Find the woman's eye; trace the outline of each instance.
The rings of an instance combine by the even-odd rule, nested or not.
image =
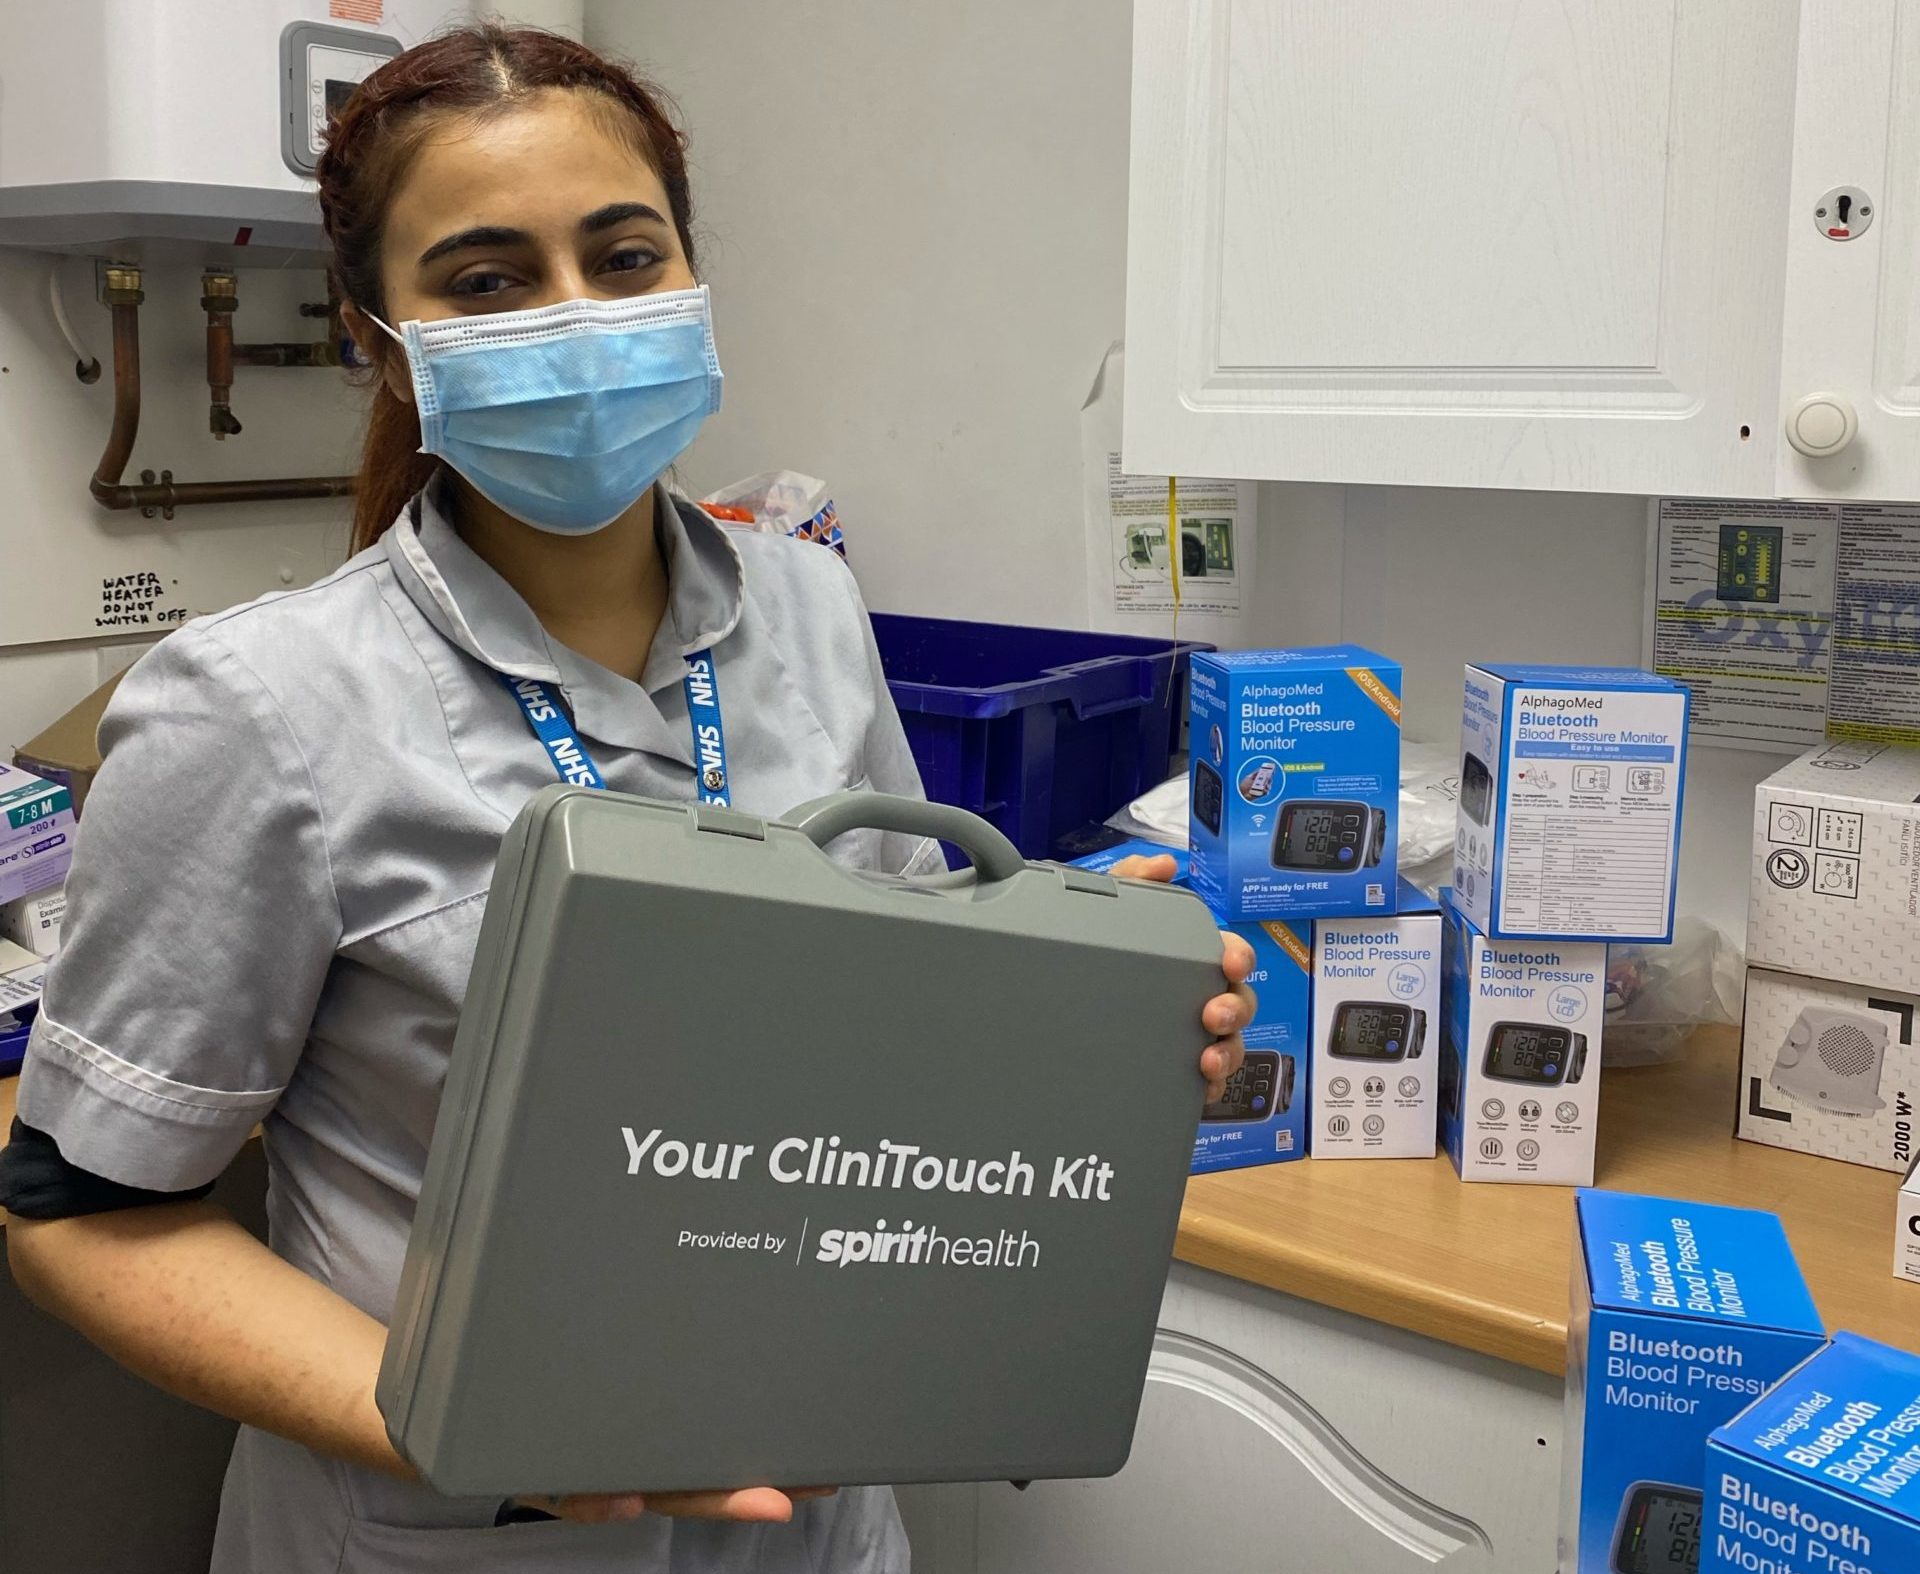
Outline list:
[[[513,287],[518,281],[503,273],[492,271],[476,271],[462,276],[453,283],[450,292],[457,296],[470,297],[483,297],[493,295]]]
[[[631,272],[653,266],[662,260],[659,253],[646,247],[622,248],[611,254],[603,265],[603,270],[610,272]]]

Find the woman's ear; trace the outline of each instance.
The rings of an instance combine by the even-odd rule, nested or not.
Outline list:
[[[375,368],[382,382],[391,393],[402,402],[411,405],[414,399],[412,383],[405,355],[369,317],[350,301],[341,304],[341,318],[362,359]]]

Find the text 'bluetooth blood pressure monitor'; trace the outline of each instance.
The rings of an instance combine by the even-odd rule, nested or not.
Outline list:
[[[1822,1346],[1823,1329],[1777,1216],[1754,1210],[1585,1189],[1576,1196],[1577,1245],[1568,1340],[1560,1559],[1561,1574],[1696,1574],[1709,1536],[1723,1557],[1736,1523],[1722,1512],[1721,1479],[1707,1464],[1709,1436]],[[1786,1567],[1771,1561],[1712,1563],[1717,1570]]]
[[[1193,752],[1191,836],[1194,888],[1229,922],[1307,919],[1357,913],[1392,913],[1397,879],[1401,671],[1397,664],[1357,646],[1198,653],[1191,671],[1189,736],[1207,743]]]
[[[1769,1388],[1757,1401],[1712,1432],[1706,1458],[1708,1545],[1703,1564],[1715,1574],[1776,1569],[1813,1574],[1905,1574],[1920,1568],[1920,1455],[1914,1448],[1920,1401],[1920,1356],[1843,1331]]]

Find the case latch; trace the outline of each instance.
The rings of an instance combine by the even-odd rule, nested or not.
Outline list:
[[[765,841],[765,823],[757,817],[724,806],[709,804],[700,804],[693,807],[692,814],[695,829],[699,831],[760,841]]]
[[[1118,891],[1116,883],[1111,877],[1090,871],[1063,867],[1058,871],[1067,890],[1109,897],[1117,897]]]

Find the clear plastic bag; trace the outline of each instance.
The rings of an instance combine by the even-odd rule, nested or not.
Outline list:
[[[1617,944],[1609,947],[1603,1064],[1609,1067],[1646,1065],[1676,1059],[1698,1026],[1713,1024],[1737,1025],[1740,1020],[1743,965],[1742,953],[1718,929],[1695,917],[1678,918],[1670,945]]]
[[[777,470],[757,475],[722,488],[700,500],[700,505],[717,518],[750,526],[761,531],[788,535],[829,546],[845,557],[845,545],[836,507],[824,480],[787,470]]]

